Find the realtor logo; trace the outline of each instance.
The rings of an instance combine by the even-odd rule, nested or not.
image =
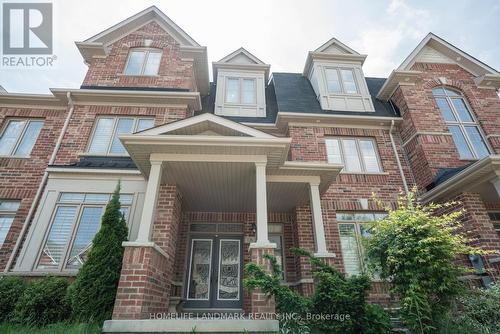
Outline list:
[[[53,48],[53,42],[52,38],[53,28],[52,24],[53,20],[52,3],[3,3],[3,55],[52,54]]]

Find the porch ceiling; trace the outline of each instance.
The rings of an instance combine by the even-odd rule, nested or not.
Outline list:
[[[204,211],[213,212],[217,211],[228,212],[254,212],[256,208],[256,192],[255,165],[251,163],[219,162],[166,162],[162,178],[162,183],[173,184],[177,185],[183,197],[182,203],[184,211]],[[268,211],[277,212],[288,212],[296,206],[309,202],[308,184],[297,182],[267,182],[267,195]]]

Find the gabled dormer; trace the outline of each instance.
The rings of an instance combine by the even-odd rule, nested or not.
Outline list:
[[[108,87],[122,87],[132,88],[136,87],[179,90],[184,91],[198,91],[203,95],[207,94],[209,89],[208,61],[206,47],[199,44],[167,16],[156,7],[152,6],[82,42],[76,42],[77,46],[89,68],[81,88]]]
[[[363,111],[370,112],[374,111],[372,100],[362,71],[362,67],[367,55],[362,55],[347,46],[336,39],[332,38],[314,51],[309,52],[303,74],[309,79],[323,110],[354,111],[358,112]]]
[[[269,77],[270,65],[266,64],[243,48],[240,48],[218,61],[213,63],[213,74],[216,85],[215,110],[215,115],[228,116],[255,117],[266,117],[265,88]]]

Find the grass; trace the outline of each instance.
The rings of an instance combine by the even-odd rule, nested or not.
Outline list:
[[[0,324],[0,333],[5,334],[101,334],[101,329],[99,326],[90,324],[74,324],[58,323],[42,328],[31,328],[26,326],[9,324]]]

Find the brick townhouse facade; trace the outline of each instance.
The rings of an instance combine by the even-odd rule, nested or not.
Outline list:
[[[210,83],[206,47],[200,45],[156,7],[151,7],[76,45],[89,68],[80,89],[53,88],[48,95],[0,93],[0,268],[5,275],[35,276],[54,275],[73,277],[84,262],[110,194],[121,180],[121,203],[129,228],[129,240],[124,245],[123,266],[112,320],[105,323],[105,331],[155,332],[155,324],[140,322],[155,313],[218,310],[264,313],[274,311],[274,302],[257,291],[250,293],[242,288],[243,266],[250,261],[267,265],[261,255],[275,253],[284,271],[283,282],[308,295],[315,289],[308,261],[289,252],[292,247],[301,247],[318,255],[349,276],[366,270],[359,236],[369,233],[364,227],[385,215],[372,198],[373,194],[395,208],[397,195],[416,187],[421,202],[460,200],[455,209],[464,209],[463,224],[472,234],[478,247],[500,251],[500,100],[497,94],[500,83],[500,73],[430,32],[389,78],[366,78],[361,68],[366,57],[334,38],[307,54],[302,73],[271,73],[269,66],[242,47],[212,65],[213,79]],[[460,261],[475,268],[477,273],[463,278],[473,285],[485,286],[499,279],[500,258],[494,254],[482,257],[464,255]],[[275,320],[244,321],[231,323],[235,332],[244,328],[257,332],[277,329]],[[387,305],[392,302],[386,283],[374,280],[369,300]],[[180,333],[188,324],[178,321],[174,329]]]

